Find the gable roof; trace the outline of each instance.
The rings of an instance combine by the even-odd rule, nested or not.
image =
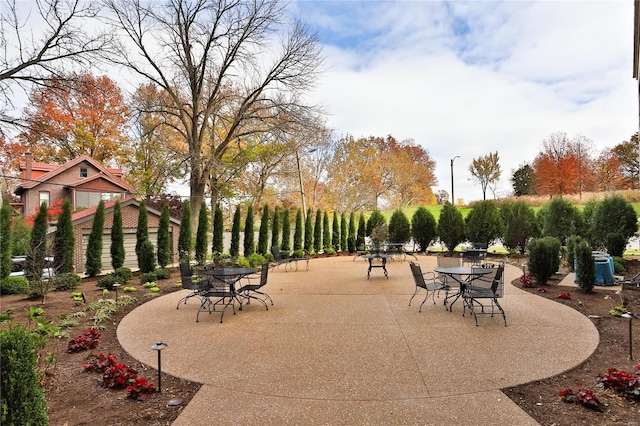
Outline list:
[[[98,177],[102,177],[119,186],[128,192],[133,193],[137,193],[136,189],[126,183],[117,175],[113,173],[112,169],[107,168],[91,157],[85,154],[84,154],[62,165],[45,165],[45,163],[37,163],[39,170],[47,170],[47,167],[55,167],[48,172],[41,176],[36,180],[29,181],[19,186],[15,193],[20,192],[24,190],[33,188],[43,183],[81,163],[86,161],[99,170]],[[71,183],[69,186],[73,186]]]
[[[74,226],[78,224],[92,219],[97,209],[97,205],[72,214],[71,220]],[[141,203],[133,198],[128,198],[120,201],[121,207],[132,205],[139,209]],[[105,212],[108,212],[114,208],[116,200],[105,202]],[[147,207],[147,212],[159,217],[162,213],[152,208]],[[178,226],[180,225],[180,221],[171,216],[170,217],[170,223],[173,223]]]

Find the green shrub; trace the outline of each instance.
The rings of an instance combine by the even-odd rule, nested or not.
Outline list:
[[[29,290],[29,285],[27,281],[21,277],[7,277],[0,280],[0,295],[17,294],[27,294]]]
[[[425,206],[420,206],[415,212],[411,221],[411,231],[413,239],[418,245],[421,252],[427,252],[428,247],[437,235],[437,226],[436,221],[432,213],[427,210]]]
[[[606,235],[606,246],[607,250],[610,255],[615,256],[621,257],[623,254],[626,247],[627,238],[626,238],[621,234],[617,232],[611,232]]]
[[[250,267],[250,264],[248,259],[244,257],[240,256],[242,257],[238,257],[236,263],[238,267],[246,268]]]
[[[614,273],[618,275],[621,275],[625,273],[627,269],[625,265],[625,263],[618,261],[615,257],[614,259]]]
[[[576,246],[575,251],[577,266],[577,273],[578,285],[586,292],[590,293],[595,285],[595,264],[592,255],[592,249],[584,240]]]
[[[154,272],[147,272],[149,273],[144,273],[140,275],[140,281],[143,285],[146,283],[151,282],[155,282],[158,278],[157,274]]]
[[[0,379],[0,424],[7,425],[48,425],[47,407],[37,368],[37,359],[36,348],[31,335],[25,327],[17,326],[6,330],[0,329],[0,364],[3,370]]]
[[[260,254],[256,253],[253,253],[247,257],[248,262],[251,267],[256,267],[260,265],[265,262],[265,257]]]
[[[411,237],[411,231],[409,219],[406,216],[402,210],[399,209],[394,211],[390,219],[389,224],[389,236],[388,238],[390,242],[399,243],[403,243],[409,241]]]
[[[148,273],[154,271],[156,267],[156,259],[153,245],[147,238],[142,244],[140,249],[139,262],[140,271],[143,273]]]
[[[170,278],[171,274],[170,271],[165,268],[159,268],[155,270],[155,273],[158,279],[166,279]]]
[[[109,290],[113,290],[113,284],[122,284],[121,279],[120,281],[119,277],[112,273],[106,275],[97,281],[96,284],[97,287]]]
[[[567,239],[567,263],[570,271],[574,271],[575,252],[575,248],[583,239],[581,236],[573,235]]]
[[[300,250],[294,250],[293,254],[292,252],[292,257],[299,258],[304,257],[304,252],[301,248]],[[270,261],[272,261],[275,259],[271,258]]]
[[[531,275],[535,277],[538,283],[543,285],[547,283],[550,277],[558,270],[559,264],[559,254],[560,243],[556,238],[550,237],[533,239],[529,244],[527,248],[529,252],[529,256],[528,265]]]
[[[121,281],[119,282],[123,284],[125,283],[133,277],[133,274],[130,268],[124,267],[120,267],[115,270],[114,273]]]
[[[328,247],[324,249],[324,253],[328,255],[335,255],[336,253],[335,249],[332,248],[332,247]]]
[[[51,278],[51,284],[56,291],[72,290],[76,288],[81,282],[81,278],[79,275],[71,273],[64,273],[55,276]]]

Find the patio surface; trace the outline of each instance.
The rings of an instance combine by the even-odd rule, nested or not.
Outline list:
[[[521,275],[521,270],[508,264],[505,270],[505,296],[501,301],[509,325],[505,327],[501,316],[480,315],[478,328],[472,315],[462,316],[462,302],[458,301],[451,312],[444,310],[442,295],[435,306],[429,299],[418,313],[422,297],[416,295],[411,307],[407,304],[415,288],[407,260],[388,262],[389,280],[376,268],[367,281],[367,261],[346,256],[310,260],[310,270],[284,272],[284,265],[270,272],[266,291],[275,301],[268,311],[256,300],[235,315],[228,309],[221,324],[219,314],[200,314],[200,323],[195,323],[198,301],[194,299],[176,309],[176,303],[188,290],[162,296],[135,309],[120,322],[117,332],[120,343],[130,355],[156,369],[158,355],[149,348],[158,340],[169,344],[162,354],[162,372],[204,384],[172,425],[247,424],[409,424],[483,425],[504,424],[533,425],[537,423],[502,393],[500,389],[559,374],[586,360],[597,346],[600,336],[590,320],[569,307],[525,292],[509,284]],[[417,256],[424,272],[435,268],[435,256]]]

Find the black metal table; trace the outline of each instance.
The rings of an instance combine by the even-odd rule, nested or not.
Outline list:
[[[383,271],[386,278],[388,279],[388,273],[386,267],[387,260],[392,257],[390,255],[382,254],[373,254],[367,255],[360,256],[367,259],[369,264],[367,275],[367,279],[369,279],[372,268],[381,268]],[[375,263],[375,260],[381,260],[380,264]]]
[[[210,313],[217,312],[221,312],[221,323],[223,318],[224,312],[229,305],[232,305],[234,315],[235,311],[234,301],[237,300],[240,305],[240,310],[242,310],[242,302],[237,293],[235,286],[238,281],[247,276],[256,273],[256,268],[212,268],[202,270],[203,278],[207,280],[209,284],[207,292],[203,296],[201,305],[198,311],[196,321],[198,322],[199,313],[205,311]],[[217,305],[222,305],[223,307],[221,311],[216,310]],[[212,298],[218,298],[214,302]]]
[[[433,271],[444,274],[450,277],[454,280],[459,283],[460,287],[458,292],[455,294],[446,296],[444,302],[446,308],[448,299],[453,297],[454,299],[448,307],[449,311],[452,311],[453,304],[462,296],[464,296],[464,292],[467,285],[468,285],[474,280],[479,278],[483,275],[490,274],[493,270],[490,268],[476,268],[461,266],[455,266],[451,267],[436,267]]]

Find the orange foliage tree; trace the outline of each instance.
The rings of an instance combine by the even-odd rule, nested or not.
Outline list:
[[[108,164],[122,165],[130,156],[131,152],[125,132],[125,127],[129,118],[129,113],[120,90],[116,83],[106,76],[97,77],[87,73],[69,75],[65,77],[53,77],[50,85],[33,90],[24,113],[24,119],[29,130],[21,133],[18,138],[21,143],[29,147],[38,161],[54,163],[63,163],[86,153],[98,161]]]

